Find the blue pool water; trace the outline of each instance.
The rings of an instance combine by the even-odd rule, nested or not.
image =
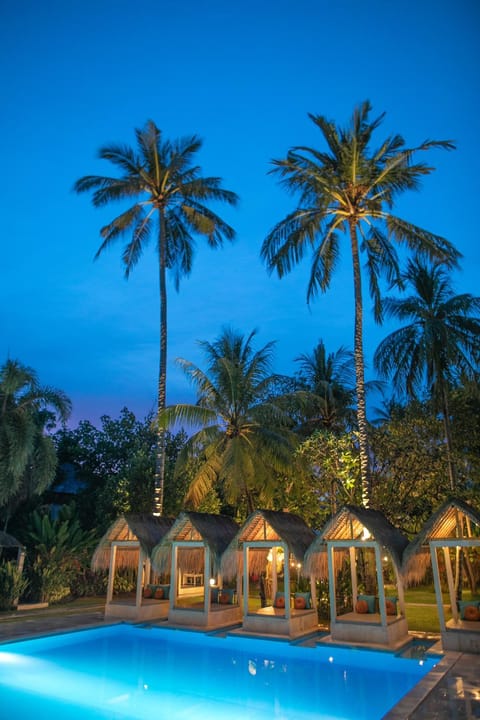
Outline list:
[[[221,637],[188,631],[120,625],[106,627],[0,645],[0,717],[76,720],[261,720],[378,720],[408,692],[438,661],[438,657],[415,659],[397,657],[391,653],[341,648],[334,646],[301,647],[278,641],[227,636]]]

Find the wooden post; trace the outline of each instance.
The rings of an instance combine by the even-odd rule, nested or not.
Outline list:
[[[277,567],[276,569],[277,561],[277,550],[276,546],[271,548],[272,556],[272,601],[274,605],[274,603],[277,590]]]
[[[204,614],[208,617],[210,610],[210,586],[211,564],[211,554],[209,546],[205,544],[204,549]]]
[[[310,578],[310,584],[312,603],[312,608],[316,609],[317,611],[317,606],[316,585],[316,580],[315,576],[311,575]]]
[[[141,606],[142,602],[143,572],[144,566],[145,554],[142,548],[143,547],[139,547],[139,553],[137,573],[136,601],[137,612],[140,611]]]
[[[336,610],[336,581],[334,569],[334,548],[331,543],[327,543],[327,554],[328,564],[329,584],[330,606],[331,621],[333,625],[335,622],[337,613]]]
[[[437,607],[441,632],[445,632],[446,628],[445,618],[440,577],[438,564],[437,549],[433,544],[430,544],[430,548],[435,589],[437,601]]]
[[[290,572],[289,551],[287,545],[282,545],[284,552],[284,586],[285,608],[285,616],[287,620],[291,617],[290,597]]]
[[[384,586],[383,582],[383,578],[382,559],[379,546],[377,542],[374,547],[375,553],[375,557],[377,569],[377,582],[379,598],[379,609],[381,620],[381,624],[383,627],[387,627],[387,622],[386,607]]]
[[[449,549],[447,546],[443,548],[444,553],[445,565],[451,605],[453,620],[458,623],[458,613],[456,599],[455,587],[455,583],[453,578],[453,574]],[[443,601],[440,587],[440,596],[442,607],[443,609]]]
[[[353,545],[349,549],[350,562],[351,568],[351,582],[352,588],[353,610],[355,611],[356,604],[358,595],[357,574],[356,569],[356,549]]]
[[[245,542],[243,545],[243,616],[245,617],[248,613],[248,606],[249,584],[249,548]]]
[[[178,591],[178,548],[177,544],[173,541],[172,548],[172,556],[171,579],[171,584],[169,596],[169,607],[172,611],[176,604],[176,600]]]
[[[112,543],[110,550],[110,557],[109,570],[107,590],[107,596],[106,600],[107,604],[111,603],[113,598],[114,582],[115,574],[116,560],[117,546]]]
[[[397,568],[395,563],[392,562],[396,579],[396,583],[398,596],[398,602],[399,612],[401,616],[405,617],[405,601],[404,592],[403,581],[399,575]]]

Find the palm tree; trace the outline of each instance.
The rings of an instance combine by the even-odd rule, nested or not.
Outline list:
[[[66,422],[71,409],[71,403],[62,391],[49,387],[40,385],[37,375],[33,369],[22,364],[18,361],[9,359],[0,369],[0,505],[3,509],[5,526],[16,504],[33,494],[43,492],[54,479],[57,462],[56,451],[51,437],[45,431],[53,428],[57,421]]]
[[[294,360],[300,364],[300,371],[298,377],[301,385],[310,393],[312,401],[311,407],[307,409],[304,428],[309,435],[314,428],[320,428],[332,431],[344,430],[346,426],[352,426],[352,412],[354,397],[354,380],[353,353],[342,346],[335,352],[327,353],[324,343],[321,339],[311,353],[302,354]]]
[[[120,237],[128,233],[129,238],[123,250],[122,258],[127,279],[154,233],[157,242],[160,300],[160,349],[158,383],[158,414],[166,406],[167,328],[167,307],[166,270],[172,271],[177,291],[180,277],[190,274],[194,251],[194,235],[204,236],[211,248],[219,248],[225,239],[231,241],[235,238],[234,230],[203,203],[217,200],[235,206],[238,196],[221,187],[221,179],[217,177],[202,177],[201,168],[193,164],[194,157],[201,147],[202,141],[195,136],[172,141],[164,139],[161,132],[151,120],[142,130],[136,129],[137,149],[122,145],[110,145],[100,149],[99,157],[113,163],[120,170],[120,177],[84,176],[76,182],[74,188],[77,192],[93,191],[92,202],[99,207],[114,201],[135,200],[134,204],[101,229],[102,242],[95,258]],[[160,516],[163,512],[165,461],[164,432],[157,421],[154,514]]]
[[[340,257],[340,233],[349,241],[352,262],[355,312],[354,333],[354,356],[356,380],[356,394],[363,504],[369,505],[369,466],[364,372],[362,276],[359,253],[364,252],[370,292],[374,302],[375,319],[380,322],[382,318],[379,279],[383,271],[390,283],[399,273],[395,243],[404,244],[409,248],[454,264],[460,255],[449,242],[392,214],[391,209],[397,196],[408,190],[418,190],[420,178],[432,172],[433,168],[413,160],[416,153],[436,148],[453,149],[451,141],[426,141],[414,148],[407,148],[402,137],[397,135],[390,136],[377,147],[371,148],[372,136],[384,118],[383,114],[373,121],[369,121],[370,103],[366,101],[354,111],[351,123],[346,129],[340,128],[323,116],[309,116],[321,132],[327,147],[325,151],[299,146],[289,150],[286,159],[273,160],[273,172],[280,176],[282,185],[290,192],[299,195],[299,206],[273,228],[262,245],[261,254],[270,272],[276,270],[280,278],[287,273],[311,250],[312,263],[307,295],[308,302],[320,291],[325,292],[328,288]]]
[[[448,275],[441,263],[435,263],[429,266],[422,259],[416,258],[409,261],[402,279],[406,286],[412,288],[413,294],[403,298],[385,298],[384,309],[387,316],[409,324],[393,332],[381,342],[374,355],[374,363],[377,370],[386,377],[391,377],[395,389],[411,398],[417,398],[426,386],[436,408],[442,413],[447,453],[450,487],[453,492],[456,485],[456,474],[453,460],[449,402],[449,390],[465,378],[474,377],[479,370],[480,310],[480,298],[468,294],[454,295]]]
[[[246,501],[249,514],[255,509],[255,500],[260,498],[264,504],[270,499],[275,473],[284,471],[289,466],[296,440],[290,429],[292,424],[288,413],[281,409],[273,396],[279,377],[270,373],[273,345],[272,341],[256,352],[253,347],[254,331],[246,337],[228,328],[212,343],[204,341],[199,343],[207,359],[206,372],[182,358],[177,361],[197,389],[197,405],[180,404],[167,408],[162,417],[164,423],[186,422],[199,428],[190,439],[180,456],[177,469],[182,470],[191,458],[200,458],[185,501],[197,506],[217,481],[223,482],[226,500],[236,505],[240,499]]]

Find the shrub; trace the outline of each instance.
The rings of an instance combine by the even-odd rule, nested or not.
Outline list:
[[[28,585],[28,581],[23,575],[21,571],[17,568],[16,563],[11,561],[0,564],[0,610],[10,610],[14,609],[19,599],[25,591]]]

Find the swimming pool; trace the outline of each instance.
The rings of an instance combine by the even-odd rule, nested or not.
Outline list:
[[[69,720],[230,720],[378,720],[408,692],[438,661],[438,657],[409,659],[378,651],[349,649],[332,646],[301,647],[284,642],[231,636],[222,637],[184,630],[121,624],[0,645],[0,714],[6,718],[33,717],[37,720],[59,718]]]

